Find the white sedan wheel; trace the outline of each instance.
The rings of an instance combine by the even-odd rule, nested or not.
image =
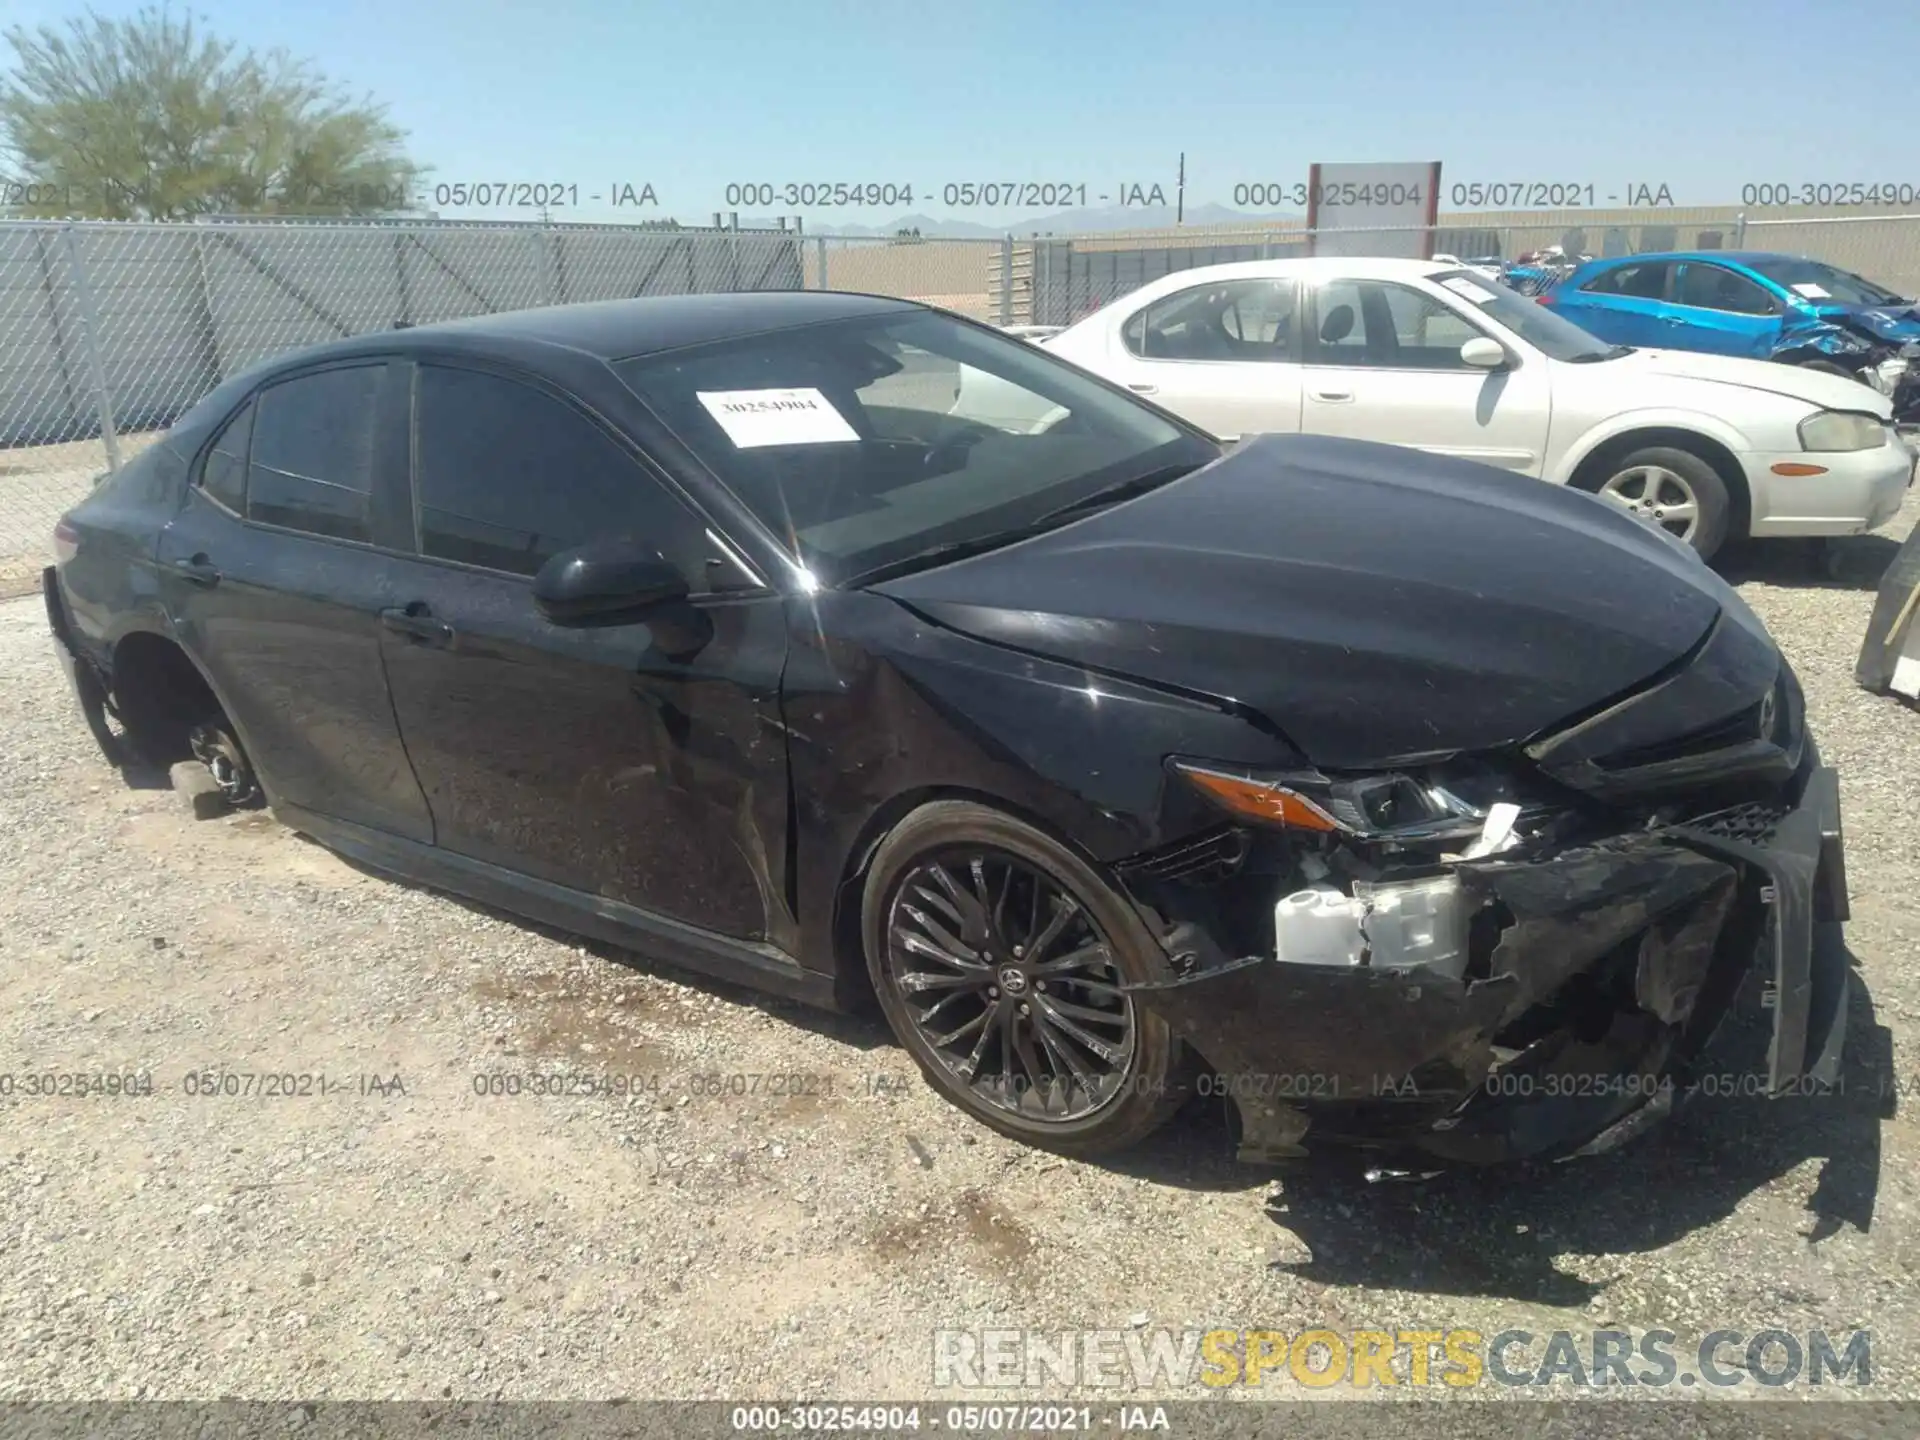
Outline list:
[[[1692,544],[1700,523],[1700,501],[1688,479],[1673,470],[1654,464],[1639,464],[1620,470],[1601,486],[1599,493],[1645,522],[1663,528],[1679,539]]]

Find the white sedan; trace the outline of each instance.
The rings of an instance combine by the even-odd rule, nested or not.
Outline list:
[[[1237,263],[1180,271],[1135,291],[1038,344],[1228,440],[1264,432],[1301,432],[1379,440],[1474,460],[1605,495],[1710,556],[1729,536],[1831,536],[1874,529],[1895,514],[1912,479],[1916,457],[1894,430],[1887,397],[1851,379],[1763,361],[1607,345],[1542,306],[1462,267],[1423,260],[1328,258]],[[1043,428],[1052,417],[1022,413],[990,385],[964,376],[955,412],[1007,428]]]

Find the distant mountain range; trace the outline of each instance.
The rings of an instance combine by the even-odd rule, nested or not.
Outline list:
[[[910,213],[878,225],[808,223],[808,233],[833,236],[890,237],[901,231],[917,229],[923,238],[995,238],[1010,234],[1018,239],[1047,234],[1089,233],[1170,228],[1176,223],[1172,206],[1116,206],[1112,207],[1072,209],[1038,217],[993,224]],[[1243,225],[1253,227],[1304,219],[1299,214],[1242,212],[1214,203],[1187,208],[1182,223],[1189,226]],[[742,216],[742,227],[773,227],[772,218],[750,220]]]

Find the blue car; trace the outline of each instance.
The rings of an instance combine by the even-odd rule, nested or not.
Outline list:
[[[1585,263],[1540,295],[1539,301],[1602,340],[1636,347],[1691,350],[1779,361],[1856,378],[1892,398],[1896,420],[1920,424],[1920,312],[1913,302],[1863,278],[1820,261],[1777,253],[1704,251],[1630,255]]]

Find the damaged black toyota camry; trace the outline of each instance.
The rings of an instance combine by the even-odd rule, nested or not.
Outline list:
[[[1767,1086],[1780,1093],[1833,1074],[1846,1010],[1845,895],[1836,777],[1818,758],[1794,675],[1747,606],[1686,548],[1595,498],[1474,464],[1355,441],[1270,436],[1229,451],[1159,409],[991,328],[896,299],[778,292],[552,308],[372,335],[293,355],[225,383],[61,520],[44,586],[51,627],[93,732],[116,760],[203,760],[235,804],[261,797],[281,820],[366,865],[717,975],[833,1007],[877,1002],[929,1081],[968,1114],[1028,1143],[1089,1155],[1140,1141],[1204,1078],[1237,1101],[1243,1158],[1272,1161],[1332,1140],[1444,1164],[1562,1157],[1615,1144],[1686,1095],[1691,1067],[1756,967],[1774,1032]]]

